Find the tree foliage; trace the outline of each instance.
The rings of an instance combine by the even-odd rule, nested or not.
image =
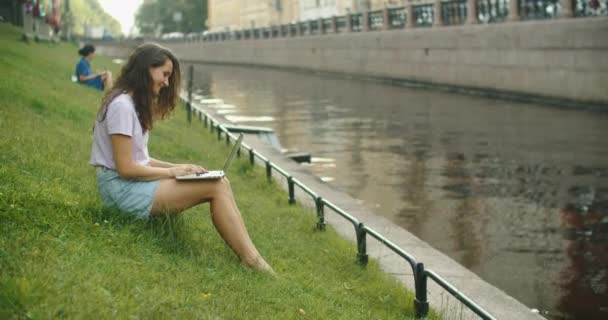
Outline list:
[[[99,3],[98,0],[69,0],[70,13],[66,13],[66,6],[68,1],[63,0],[61,2],[62,22],[70,24],[71,29],[74,34],[84,34],[86,26],[94,26],[92,27],[103,26],[108,30],[112,36],[116,37],[122,35],[120,23],[113,17],[106,12],[104,10]]]
[[[143,3],[138,10],[135,23],[142,34],[154,34],[174,32],[190,33],[191,32],[198,32],[206,30],[207,10],[207,0],[151,0]],[[176,17],[181,15],[181,21],[175,19]]]

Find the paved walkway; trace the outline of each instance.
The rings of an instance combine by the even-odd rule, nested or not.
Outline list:
[[[362,206],[358,205],[356,199],[331,187],[309,172],[307,168],[286,157],[278,151],[253,135],[246,135],[245,143],[318,194],[376,231],[405,251],[414,256],[416,260],[425,264],[425,268],[433,270],[498,319],[544,319],[518,301],[482,279],[444,254],[436,250],[412,234],[383,217]],[[384,270],[391,274],[409,289],[414,292],[413,272],[407,262],[370,236],[367,236],[367,252],[371,258],[377,259]],[[428,296],[430,308],[436,311],[445,312],[444,319],[477,319],[478,317],[429,278],[428,283]],[[326,220],[340,235],[356,243],[355,231],[352,224],[326,207],[325,212]],[[296,186],[296,200],[301,204],[314,210],[315,206],[311,197]],[[195,103],[195,107],[209,114],[219,121],[225,121],[221,116],[214,114],[214,110],[205,108]],[[287,181],[278,172],[273,172],[273,176],[287,191]],[[266,165],[259,160],[258,165]],[[353,253],[353,263],[357,258]]]

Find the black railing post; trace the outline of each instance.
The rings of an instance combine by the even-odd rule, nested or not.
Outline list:
[[[269,160],[266,160],[266,171],[267,179],[270,181],[272,175],[271,168],[271,164]]]
[[[206,113],[204,115],[204,128],[207,128],[208,126],[208,117]]]
[[[326,225],[324,217],[324,205],[323,198],[319,196],[315,200],[316,209],[317,213],[318,220],[317,225],[317,229],[324,231],[325,229],[325,225]]]
[[[218,122],[217,127],[217,139],[218,141],[221,140],[221,132],[222,132],[220,128],[220,124]]]
[[[359,264],[363,266],[366,266],[368,262],[368,256],[366,252],[366,234],[363,223],[359,223],[356,228],[357,244],[358,253],[357,254]]]
[[[189,65],[188,82],[188,89],[187,110],[187,115],[188,123],[191,123],[192,119],[192,98],[193,78],[193,65]]]
[[[292,205],[296,203],[295,196],[294,183],[292,175],[287,178],[288,183],[289,197],[289,204]]]
[[[427,277],[425,273],[424,264],[422,263],[417,263],[415,272],[414,276],[415,280],[415,298],[414,302],[416,318],[425,318],[428,314],[429,308],[429,304],[427,298]]]
[[[254,152],[252,147],[250,150],[249,148],[249,158],[251,165],[254,165],[254,160],[255,162],[254,156]]]
[[[230,136],[228,132],[225,133],[226,139],[226,145],[229,146],[230,144]]]

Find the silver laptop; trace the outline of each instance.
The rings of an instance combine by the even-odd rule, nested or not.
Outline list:
[[[176,180],[192,180],[219,179],[223,178],[230,165],[232,161],[236,155],[239,148],[244,137],[244,133],[240,133],[234,146],[224,166],[223,170],[219,170],[209,171],[205,173],[185,175],[181,176],[176,176]]]

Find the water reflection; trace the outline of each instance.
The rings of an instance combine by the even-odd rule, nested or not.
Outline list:
[[[582,319],[605,319],[605,315],[608,311],[608,189],[597,190],[589,187],[574,187],[569,190],[571,202],[566,205],[560,212],[561,227],[565,242],[566,262],[560,273],[560,284],[563,294],[560,298],[559,310],[566,314],[575,314]]]
[[[364,204],[407,229],[514,297],[554,319],[583,319],[608,318],[606,287],[607,278],[605,227],[605,202],[608,186],[608,150],[606,140],[608,133],[608,115],[579,111],[565,110],[385,85],[271,70],[206,65],[196,67],[196,83],[201,84],[201,94],[223,99],[235,107],[225,118],[239,123],[270,126],[274,128],[283,146],[293,151],[309,151],[316,157],[334,161],[313,161],[310,170],[332,185],[352,195]],[[592,196],[580,190],[593,190],[593,199],[584,211],[577,203]],[[566,228],[574,237],[564,238]],[[251,123],[250,118],[267,120]]]

